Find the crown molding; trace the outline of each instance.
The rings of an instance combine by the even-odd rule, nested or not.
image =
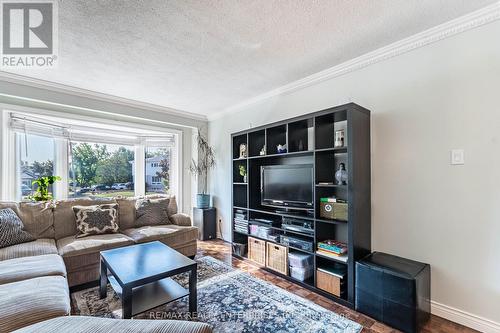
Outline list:
[[[208,120],[212,121],[230,113],[236,112],[263,101],[277,96],[289,93],[363,68],[382,61],[392,58],[413,50],[427,45],[453,36],[466,31],[473,29],[500,19],[500,1],[460,17],[424,31],[353,59],[285,85],[232,106],[220,112],[208,116]]]
[[[104,102],[118,104],[129,107],[138,108],[165,114],[187,118],[200,121],[207,121],[207,117],[204,115],[162,106],[158,105],[125,98],[71,86],[21,75],[3,71],[0,71],[0,80],[11,83],[23,85],[35,88],[43,89],[58,93],[70,94],[75,96],[92,99]]]
[[[431,313],[435,315],[482,332],[491,333],[500,332],[500,323],[495,322],[491,320],[454,308],[431,300]]]

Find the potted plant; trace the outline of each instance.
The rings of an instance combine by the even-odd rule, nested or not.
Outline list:
[[[243,182],[246,183],[247,183],[247,174],[246,169],[244,165],[240,165],[239,168],[239,173],[243,178]]]
[[[197,208],[208,208],[210,204],[210,194],[207,193],[207,188],[208,172],[216,165],[214,149],[209,145],[207,140],[200,132],[198,129],[197,141],[198,149],[198,161],[193,159],[189,168],[190,172],[198,179],[200,180],[201,184],[202,193],[197,193]]]
[[[52,193],[49,192],[49,186],[53,184],[57,181],[61,181],[61,177],[57,176],[45,176],[37,179],[32,182],[33,185],[37,185],[37,189],[35,193],[29,197],[33,201],[48,201],[53,199]]]

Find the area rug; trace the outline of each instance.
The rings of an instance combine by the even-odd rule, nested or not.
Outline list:
[[[292,332],[315,332],[319,333],[336,332],[361,332],[362,326],[348,319],[276,286],[252,276],[247,273],[233,268],[218,260],[211,257],[202,257],[197,259],[198,265],[198,317],[194,319],[184,315],[188,312],[187,297],[133,317],[136,319],[164,319],[197,320],[210,324],[216,332],[232,333],[255,332],[283,333]],[[121,318],[121,301],[108,284],[107,299],[99,300],[99,292],[97,287],[76,292],[71,295],[74,315],[81,315],[116,318]],[[185,287],[188,283],[188,276],[185,274],[175,277],[176,281]]]

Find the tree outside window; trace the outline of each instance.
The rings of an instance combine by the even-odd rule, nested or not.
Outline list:
[[[129,197],[134,195],[134,185],[133,181],[134,167],[134,152],[133,147],[107,144],[96,144],[81,142],[72,142],[71,145],[70,185],[70,197],[81,197],[90,196],[101,197],[124,196]]]

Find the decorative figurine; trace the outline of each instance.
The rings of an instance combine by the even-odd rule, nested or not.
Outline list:
[[[344,163],[340,163],[339,168],[336,172],[335,175],[335,177],[337,181],[337,185],[345,185],[347,184],[348,174],[345,168],[345,164]]]
[[[334,147],[344,147],[345,130],[343,129],[339,130],[338,129],[335,133],[335,136]]]
[[[247,148],[246,144],[242,143],[244,144],[240,144],[239,148],[240,154],[239,158],[246,158],[247,156]]]
[[[277,153],[279,154],[288,152],[287,151],[287,146],[286,144],[282,145],[281,144],[277,146]]]
[[[264,145],[261,150],[260,149],[259,155],[262,156],[266,155],[266,145]]]
[[[302,140],[299,140],[298,147],[298,151],[303,151],[304,149],[304,144]]]

